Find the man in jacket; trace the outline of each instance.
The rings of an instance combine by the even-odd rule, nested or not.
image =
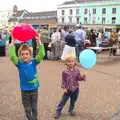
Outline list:
[[[41,40],[44,45],[45,51],[45,55],[44,60],[48,60],[48,54],[47,56],[48,46],[50,42],[50,38],[49,33],[47,29],[47,27],[44,27],[42,32],[41,33]]]

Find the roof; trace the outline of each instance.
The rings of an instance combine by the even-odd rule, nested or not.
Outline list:
[[[71,1],[67,1],[60,5],[63,5],[74,4],[78,3],[89,2],[94,2],[107,1],[112,1],[110,0],[69,0]],[[113,0],[113,1],[114,1],[115,0]]]
[[[27,10],[21,10],[16,13],[14,13],[8,21],[11,22],[12,21],[16,21],[22,16],[24,12],[29,13]]]
[[[23,16],[24,17],[32,17],[45,16],[54,16],[52,15],[57,16],[57,11],[46,11],[44,12],[40,12],[28,13]]]
[[[39,12],[29,13],[24,14],[22,19],[45,19],[48,18],[46,19],[51,18],[56,18],[57,16],[57,11],[47,11],[43,12]]]

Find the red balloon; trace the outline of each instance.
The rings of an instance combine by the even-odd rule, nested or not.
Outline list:
[[[20,24],[22,25],[15,26],[12,32],[13,37],[18,40],[24,42],[26,42],[31,39],[37,35],[36,31],[33,29],[33,27],[27,24]]]

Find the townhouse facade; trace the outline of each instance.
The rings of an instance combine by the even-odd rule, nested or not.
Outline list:
[[[70,25],[73,26],[71,25],[79,24],[80,23],[80,19],[79,12],[80,4],[79,4],[74,1],[67,1],[69,2],[65,2],[62,4],[57,6],[57,13],[58,25]]]
[[[86,28],[95,28],[107,30],[109,31],[111,28],[116,27],[120,28],[120,17],[119,12],[120,4],[120,0],[74,0],[72,1],[64,2],[63,4],[59,5],[58,4],[57,10],[58,24],[63,25],[72,25],[81,24]]]
[[[115,1],[108,0],[110,1],[106,1],[90,2],[84,3],[80,5],[79,13],[80,17],[80,22],[86,27],[96,27],[106,29],[110,29],[114,27],[119,27],[120,25],[120,14],[119,16],[120,1],[118,0],[113,0]]]

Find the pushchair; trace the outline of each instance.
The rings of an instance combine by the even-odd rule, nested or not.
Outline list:
[[[90,40],[86,39],[88,40],[85,40],[84,45],[85,50],[86,49],[91,46],[91,44]]]

